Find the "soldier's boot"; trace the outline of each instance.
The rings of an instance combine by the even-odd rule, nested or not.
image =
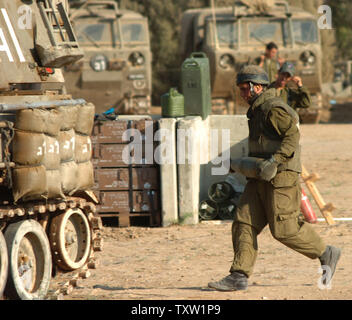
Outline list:
[[[236,272],[236,271],[231,273],[231,274],[216,282],[210,282],[208,283],[208,287],[215,289],[219,291],[231,291],[242,290],[246,290],[248,286],[248,283],[247,276],[239,272]]]
[[[330,282],[335,272],[336,266],[341,254],[341,250],[338,248],[331,246],[327,246],[326,249],[323,254],[319,259],[323,270],[323,284],[327,286]]]

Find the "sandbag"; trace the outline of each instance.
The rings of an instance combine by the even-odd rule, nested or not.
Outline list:
[[[77,171],[77,165],[75,161],[68,161],[60,164],[60,176],[62,192],[66,195],[67,195],[76,190],[78,185],[77,176],[78,172]]]
[[[63,198],[65,198],[64,194],[63,194],[61,182],[60,170],[46,170],[47,193],[47,195],[48,199]]]
[[[78,163],[77,166],[77,187],[76,191],[88,190],[92,188],[94,184],[94,175],[93,166],[91,161],[86,161],[88,162]]]
[[[47,194],[46,170],[44,166],[40,165],[41,166],[25,167],[18,167],[14,168],[12,173],[13,187],[12,189],[14,201],[16,202],[20,199],[24,201],[41,199],[46,198]]]
[[[61,119],[61,114],[58,110],[54,109],[46,109],[36,108],[34,109],[23,109],[16,112],[15,128],[26,131],[39,133],[43,133],[48,134],[52,136],[58,136],[62,120]]]
[[[73,129],[69,129],[71,130],[60,131],[58,141],[59,141],[60,151],[60,156],[61,162],[74,160],[75,142],[75,132]]]
[[[57,137],[58,137],[60,131],[62,120],[62,114],[56,109],[49,109],[48,117],[46,119],[46,128],[44,132],[45,133],[52,136]]]
[[[75,159],[76,163],[80,163],[89,161],[91,159],[92,155],[92,147],[91,138],[88,136],[79,134],[75,134]]]
[[[82,105],[79,107],[78,112],[77,123],[76,121],[75,131],[78,133],[86,135],[91,135],[94,123],[95,110],[95,106],[91,103],[87,103],[89,104]]]
[[[44,135],[45,145],[45,151],[42,164],[44,165],[47,170],[59,170],[60,166],[60,149],[58,140],[56,138],[46,135]]]
[[[23,165],[38,165],[42,164],[44,158],[45,150],[45,135],[41,133],[34,133],[26,131],[15,130],[14,138],[12,144],[12,159],[16,164]]]
[[[76,106],[61,106],[56,109],[61,113],[61,123],[60,130],[65,131],[67,130],[74,129],[76,125],[78,114],[79,106],[75,105]]]

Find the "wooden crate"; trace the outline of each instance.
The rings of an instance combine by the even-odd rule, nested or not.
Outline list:
[[[93,129],[92,143],[128,143],[135,140],[133,138],[135,130],[127,131],[129,129],[135,129],[139,131],[140,135],[140,139],[135,139],[138,141],[140,140],[144,142],[147,138],[152,143],[154,135],[157,130],[158,126],[157,121],[148,119],[146,120],[120,120],[110,121],[96,122]]]
[[[100,202],[97,207],[97,211],[99,212],[102,218],[107,217],[114,217],[118,219],[118,225],[122,227],[133,225],[135,223],[147,222],[149,226],[161,226],[160,180],[159,166],[153,161],[147,162],[143,157],[147,154],[154,151],[157,145],[152,141],[146,141],[146,136],[151,137],[157,129],[156,122],[149,120],[140,120],[136,121],[128,120],[118,120],[116,121],[105,121],[94,125],[92,141],[93,147],[93,163],[95,171],[95,193]],[[142,158],[139,162],[126,163],[123,159],[123,152],[128,152],[129,142],[122,139],[124,132],[129,129],[138,129],[138,141],[141,142]],[[130,131],[132,133],[131,140],[133,142],[133,134],[137,131]]]
[[[134,166],[155,165],[157,164],[154,158],[154,152],[157,144],[151,144],[136,146],[132,144],[120,144],[116,143],[110,144],[101,144],[93,143],[93,153],[92,157],[93,165],[97,167],[126,167],[130,165]]]
[[[95,171],[95,180],[97,184],[96,189],[97,189],[99,185],[99,190],[129,190],[130,185],[129,178],[130,170],[132,173],[132,186],[131,186],[133,190],[141,190],[146,189],[159,190],[159,176],[158,167],[132,167],[131,169],[127,168],[97,168]]]

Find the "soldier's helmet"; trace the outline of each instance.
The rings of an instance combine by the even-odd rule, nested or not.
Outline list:
[[[269,85],[269,80],[268,75],[265,71],[264,69],[257,65],[246,65],[241,68],[237,75],[237,82],[236,80],[237,85],[238,85],[242,83],[246,83],[251,82],[255,84]]]
[[[289,62],[285,62],[279,70],[279,73],[287,73],[291,76],[289,77],[293,77],[295,73],[295,68],[293,64],[294,63]]]

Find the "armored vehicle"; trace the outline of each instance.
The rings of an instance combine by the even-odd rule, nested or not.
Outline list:
[[[79,278],[88,276],[88,267],[95,263],[93,252],[101,249],[99,229],[101,228],[101,219],[95,212],[96,200],[90,191],[93,180],[93,168],[91,160],[91,145],[90,136],[94,121],[94,105],[82,99],[74,99],[66,93],[61,67],[79,60],[83,55],[78,45],[67,15],[67,2],[59,0],[39,0],[35,1],[15,0],[0,0],[0,9],[0,190],[0,298],[11,299],[32,299],[57,298],[64,292],[68,293]]]
[[[70,19],[77,36],[78,41],[85,54],[84,58],[78,62],[66,67],[64,74],[68,90],[74,97],[82,97],[94,103],[96,107],[96,113],[102,113],[114,107],[116,113],[123,114],[146,114],[150,112],[151,80],[151,55],[147,19],[135,12],[126,10],[120,10],[115,1],[70,1]]]
[[[280,58],[295,64],[296,74],[302,78],[304,84],[310,91],[314,104],[314,110],[305,110],[306,118],[311,118],[317,121],[319,112],[317,111],[321,106],[322,65],[321,67],[322,55],[321,46],[316,17],[309,13],[299,8],[289,6],[286,1],[263,0],[251,1],[243,0],[235,1],[233,7],[192,9],[185,11],[182,18],[181,41],[180,47],[183,58],[188,57],[192,51],[202,51],[206,53],[210,62],[213,113],[239,113],[244,102],[240,100],[239,95],[234,93],[234,81],[236,74],[243,64],[247,64],[264,54],[265,45],[273,41],[278,45]]]

